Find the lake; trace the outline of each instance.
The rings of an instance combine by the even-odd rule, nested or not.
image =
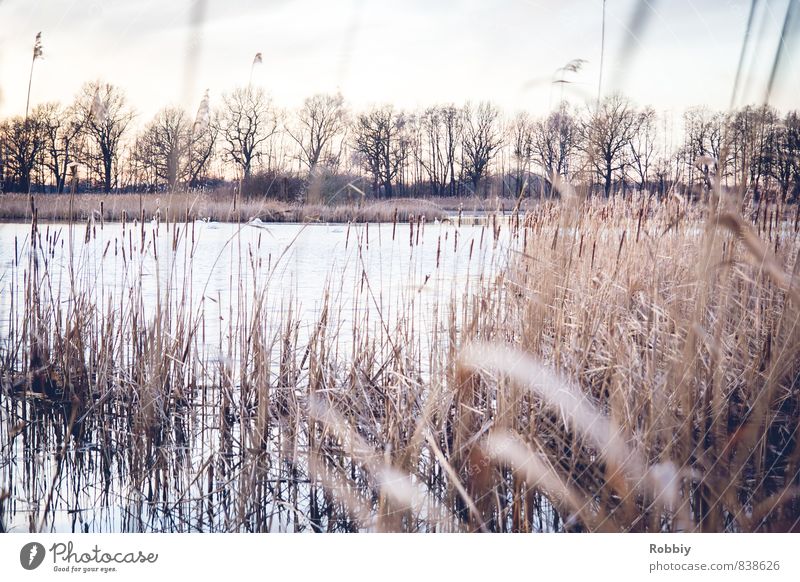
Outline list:
[[[11,494],[0,515],[0,524],[13,531],[279,531],[312,529],[349,530],[333,517],[300,517],[318,502],[307,475],[310,459],[297,452],[309,448],[314,432],[292,426],[289,411],[305,407],[313,368],[324,359],[329,382],[346,384],[356,368],[384,387],[402,376],[420,388],[437,365],[440,352],[452,339],[454,315],[503,268],[516,241],[508,229],[491,225],[421,224],[232,224],[197,221],[189,224],[139,223],[41,224],[32,253],[30,224],[0,223],[0,351],[8,384],[34,321],[44,330],[62,331],[61,340],[47,339],[48,352],[71,353],[91,387],[78,408],[79,431],[69,417],[77,408],[50,401],[3,396],[2,433],[14,434],[0,456],[0,487]],[[261,433],[254,429],[262,390],[269,390],[270,406],[284,398]],[[153,402],[161,413],[155,430],[151,416],[141,420]],[[260,497],[248,500],[248,516],[235,515],[255,487]],[[256,432],[264,445],[254,459],[249,451]],[[260,344],[267,356],[264,375],[257,371]],[[144,391],[145,378],[159,378],[155,392]],[[37,316],[27,307],[34,296],[43,314]],[[243,485],[243,475],[260,475]],[[233,480],[218,490],[220,478]],[[165,346],[174,338],[181,348]]]

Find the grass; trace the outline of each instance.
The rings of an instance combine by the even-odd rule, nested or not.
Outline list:
[[[494,426],[503,441],[516,444],[487,458],[503,467],[513,467],[527,486],[551,491],[550,501],[560,504],[562,514],[576,529],[628,531],[795,531],[800,519],[797,431],[800,414],[800,351],[797,223],[780,220],[774,208],[756,228],[728,206],[707,213],[674,200],[654,209],[642,200],[633,204],[580,210],[567,204],[534,221],[540,234],[532,235],[505,283],[507,292],[499,308],[478,314],[469,324],[483,343],[463,356],[470,402],[497,402]],[[529,516],[534,506],[515,495],[513,515]],[[501,512],[496,506],[485,511],[486,520]],[[545,225],[560,224],[558,235]],[[495,467],[490,484],[494,488],[498,474]]]
[[[725,199],[700,206],[675,197],[661,202],[647,196],[587,200],[566,191],[562,201],[539,204],[525,213],[489,220],[467,250],[478,258],[466,289],[439,277],[412,280],[389,310],[360,262],[354,278],[335,270],[313,316],[302,316],[295,299],[281,286],[281,257],[265,257],[259,245],[233,236],[223,259],[231,265],[227,304],[207,297],[194,301],[192,269],[200,247],[191,218],[125,224],[122,235],[94,254],[58,251],[83,239],[91,243],[102,225],[70,226],[65,234],[32,221],[29,242],[21,241],[8,271],[10,328],[0,347],[1,421],[9,437],[0,450],[0,522],[39,531],[61,528],[66,513],[74,530],[173,531],[793,531],[799,530],[800,310],[798,223],[792,207],[742,207]],[[423,225],[393,224],[391,238],[415,265],[424,244],[437,244],[436,265],[453,260],[465,227],[453,224],[435,238],[418,236]],[[365,226],[346,231],[353,260],[362,261],[368,245],[386,244]],[[113,252],[120,267],[104,275],[96,261]],[[114,295],[98,292],[99,275],[117,281]],[[154,291],[146,276],[152,263],[165,271]],[[417,297],[428,285],[434,297],[424,310]],[[352,289],[351,301],[342,301],[342,288]],[[494,244],[507,250],[479,255]]]
[[[68,194],[36,195],[39,221],[51,222],[85,221],[91,217],[96,220],[118,221],[144,216],[148,221],[155,217],[167,223],[189,219],[229,222],[245,221],[256,218],[264,222],[388,222],[395,220],[408,221],[410,217],[423,215],[430,221],[463,211],[468,212],[482,211],[513,210],[514,200],[467,198],[444,198],[422,199],[400,198],[359,202],[349,201],[333,204],[293,204],[265,198],[246,198],[234,209],[233,197],[222,192],[188,193],[175,192],[160,194],[79,194],[72,197]],[[31,199],[26,194],[0,194],[0,221],[31,221]]]

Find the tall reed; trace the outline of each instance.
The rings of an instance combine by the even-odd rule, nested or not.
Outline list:
[[[205,256],[209,225],[172,213],[111,224],[97,217],[66,226],[38,224],[18,240],[5,277],[0,349],[0,422],[7,437],[0,450],[0,521],[5,528],[39,530],[137,531],[795,531],[800,517],[797,440],[800,338],[798,334],[798,230],[790,209],[773,207],[754,217],[733,205],[699,206],[677,198],[660,201],[646,195],[597,201],[566,192],[562,198],[505,216],[491,215],[479,228],[390,213],[396,224],[343,225],[343,248],[311,310],[289,284],[290,263],[302,232],[267,251],[273,232],[259,224],[235,226],[215,257]]]

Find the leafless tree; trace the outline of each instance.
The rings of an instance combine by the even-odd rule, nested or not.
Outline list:
[[[207,124],[202,124],[194,123],[189,134],[189,145],[188,149],[189,155],[187,162],[187,183],[190,188],[197,187],[206,176],[211,162],[214,158],[215,154],[218,134],[218,125],[213,123]]]
[[[419,162],[428,178],[434,195],[454,195],[457,187],[457,150],[461,139],[462,125],[462,118],[460,110],[452,105],[429,107],[419,117],[418,124],[420,132],[421,141],[417,156]]]
[[[262,89],[244,88],[225,95],[216,111],[211,110],[207,93],[193,122],[187,112],[165,108],[131,141],[134,114],[120,89],[97,81],[84,86],[73,104],[48,103],[34,109],[28,119],[10,118],[0,122],[0,177],[3,189],[29,190],[32,184],[52,184],[53,189],[63,193],[76,162],[87,165],[96,186],[104,190],[149,184],[196,187],[207,175],[219,148],[222,160],[233,163],[253,192],[274,192],[271,184],[279,184],[280,195],[291,199],[322,200],[327,191],[339,193],[355,180],[370,174],[375,192],[456,195],[470,189],[479,193],[494,167],[519,197],[535,172],[541,174],[542,195],[550,191],[555,178],[602,188],[610,196],[615,183],[635,182],[640,190],[656,185],[659,193],[682,187],[691,192],[700,184],[709,193],[716,178],[740,187],[745,197],[777,196],[786,202],[800,194],[800,124],[794,111],[779,115],[771,106],[750,106],[724,113],[696,107],[685,112],[682,125],[670,124],[650,108],[638,110],[624,96],[612,95],[580,114],[563,105],[541,120],[521,114],[504,123],[497,108],[485,102],[460,108],[449,105],[432,106],[412,116],[383,105],[349,119],[340,95],[316,95],[307,99],[292,121],[285,123]],[[304,167],[313,179],[304,180],[295,174]],[[253,175],[257,165],[264,179],[258,184]]]
[[[533,157],[533,134],[535,124],[527,113],[521,112],[515,116],[510,125],[509,129],[511,142],[512,154],[515,164],[515,195],[519,197],[524,194],[526,187],[529,187],[528,182],[528,178],[531,172],[531,165]]]
[[[406,132],[406,117],[401,113],[395,112],[393,108],[389,105],[374,108],[369,112],[358,116],[354,129],[354,148],[359,156],[364,169],[372,175],[375,188],[382,187],[386,196],[391,197],[394,192],[394,183],[405,161],[408,152]]]
[[[482,102],[475,106],[469,103],[464,107],[463,122],[463,154],[464,160],[462,170],[467,180],[471,183],[473,192],[477,192],[480,181],[487,175],[490,163],[502,144],[502,138],[499,126],[499,112],[497,108],[488,102]]]
[[[153,169],[156,179],[163,182],[171,189],[175,189],[179,181],[184,178],[186,174],[191,123],[186,113],[181,109],[173,107],[168,107],[161,110],[145,128],[136,141],[134,157],[142,164],[149,166]]]
[[[347,125],[347,117],[343,97],[339,94],[334,95],[318,94],[305,100],[303,105],[297,115],[295,127],[287,129],[287,132],[300,148],[300,159],[311,174],[319,164],[332,168],[338,166],[341,153],[341,141],[338,148],[334,147],[337,137],[344,139],[344,135]]]
[[[620,94],[615,94],[603,99],[595,109],[591,110],[581,124],[581,147],[587,156],[587,160],[602,181],[605,197],[610,196],[614,174],[624,169],[627,162],[627,151],[631,139],[637,128],[638,116],[629,101]]]
[[[701,180],[706,189],[710,190],[712,186],[712,176],[722,177],[726,174],[728,166],[728,148],[725,140],[727,131],[727,120],[724,114],[717,112],[713,112],[704,107],[694,107],[687,110],[684,114],[684,141],[685,161],[688,172],[688,180],[691,185],[695,180],[695,172],[699,170]]]
[[[161,110],[136,139],[133,160],[147,170],[151,170],[152,181],[162,183],[174,190],[184,182],[190,187],[195,186],[213,155],[216,132],[214,125],[210,123],[193,123],[186,112],[180,108],[168,107]]]
[[[64,192],[70,166],[79,160],[84,119],[76,106],[65,107],[57,103],[43,104],[40,109],[45,141],[44,147],[45,151],[44,163],[51,172],[58,193]]]
[[[766,166],[767,170],[778,186],[779,195],[781,203],[787,201],[790,188],[794,179],[796,184],[800,169],[800,119],[797,113],[793,111],[786,114],[782,120],[771,127],[768,137]]]
[[[630,166],[637,179],[639,191],[643,191],[647,184],[655,157],[655,146],[657,134],[656,127],[657,117],[654,108],[647,108],[639,113],[635,131],[631,137],[629,142],[631,158]]]
[[[768,161],[769,139],[774,126],[778,121],[777,113],[772,107],[764,105],[759,107],[747,106],[739,110],[732,115],[728,126],[730,149],[734,152],[733,166],[740,185],[745,188],[749,188],[758,199],[760,195],[760,189],[763,178],[769,175]]]
[[[566,105],[562,103],[558,110],[552,112],[545,118],[536,122],[532,129],[532,155],[543,172],[548,195],[555,179],[567,179],[570,167],[570,162],[576,148],[578,136],[575,118],[570,113]]]
[[[86,135],[95,147],[95,151],[89,153],[91,161],[95,162],[101,178],[104,192],[109,193],[114,185],[122,138],[134,118],[134,112],[128,105],[124,92],[120,88],[107,83],[94,82],[84,85],[78,98],[77,106],[82,118],[82,126]]]
[[[41,112],[37,107],[28,117],[17,116],[6,120],[0,126],[0,135],[6,151],[5,155],[10,172],[15,178],[20,192],[30,192],[31,186],[31,175],[45,144],[45,135]]]
[[[222,139],[224,157],[238,166],[244,181],[250,177],[255,161],[260,157],[262,145],[276,133],[278,125],[277,113],[263,89],[249,87],[237,89],[223,96],[223,104],[216,118],[216,125]]]

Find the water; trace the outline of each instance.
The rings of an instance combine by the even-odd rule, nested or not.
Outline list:
[[[506,230],[486,225],[458,226],[452,223],[346,225],[252,224],[241,225],[198,222],[186,225],[119,223],[81,225],[71,229],[65,224],[40,225],[37,243],[39,297],[57,314],[49,323],[64,327],[80,312],[128,331],[109,337],[99,333],[96,344],[112,343],[117,363],[136,360],[136,341],[151,332],[158,317],[166,336],[185,334],[189,321],[197,390],[165,405],[170,412],[155,440],[137,432],[135,407],[142,397],[96,398],[101,415],[87,417],[79,437],[65,437],[67,412],[58,406],[4,396],[0,422],[4,435],[23,421],[26,427],[0,451],[0,490],[11,493],[0,514],[0,524],[13,531],[169,531],[292,530],[308,528],[309,488],[307,459],[299,460],[296,449],[288,466],[285,442],[291,437],[295,449],[307,448],[309,436],[282,417],[271,424],[265,449],[250,459],[246,442],[254,421],[248,410],[253,397],[247,386],[247,349],[241,341],[258,317],[265,319],[264,328],[278,337],[289,321],[296,326],[293,357],[307,345],[327,307],[339,367],[371,341],[378,345],[375,358],[392,352],[387,345],[406,340],[415,346],[399,346],[418,357],[414,370],[425,375],[432,363],[425,358],[441,340],[447,314],[467,301],[472,291],[503,267],[513,240]],[[30,224],[0,224],[0,355],[9,356],[24,336],[26,282],[32,271]],[[116,371],[113,384],[123,384],[127,371]],[[272,372],[268,381],[278,386],[282,372]],[[221,476],[231,480],[226,488],[214,489]],[[287,395],[295,409],[303,394]],[[282,481],[294,483],[286,491],[273,485]],[[248,497],[246,518],[241,511],[243,494]],[[223,387],[230,376],[231,403]],[[242,475],[260,474],[243,486]],[[333,518],[314,522],[330,529]],[[145,316],[137,322],[128,320],[132,312]],[[281,344],[276,342],[274,358],[281,359]],[[308,381],[299,375],[293,382],[300,387]]]
[[[84,226],[74,228],[71,254],[69,229],[64,224],[40,225],[40,231],[54,253],[42,282],[64,301],[69,292],[69,270],[71,263],[76,273],[75,287],[89,290],[97,305],[115,304],[140,282],[145,312],[152,317],[157,298],[180,293],[183,304],[201,310],[208,338],[218,337],[220,322],[241,297],[247,297],[258,286],[262,286],[272,312],[284,312],[291,302],[298,319],[310,322],[319,311],[323,295],[330,290],[344,311],[356,307],[355,299],[365,282],[371,288],[370,305],[388,315],[417,301],[424,309],[453,291],[462,296],[471,281],[498,267],[499,252],[508,247],[508,237],[503,233],[498,241],[487,226],[456,226],[450,223],[425,225],[421,228],[405,224],[349,225],[251,224],[243,225],[198,222],[188,227],[178,225],[177,229],[172,225],[93,224],[88,242]],[[12,318],[11,308],[12,296],[20,302],[23,290],[21,274],[30,245],[30,224],[0,223],[0,341],[8,336]]]

